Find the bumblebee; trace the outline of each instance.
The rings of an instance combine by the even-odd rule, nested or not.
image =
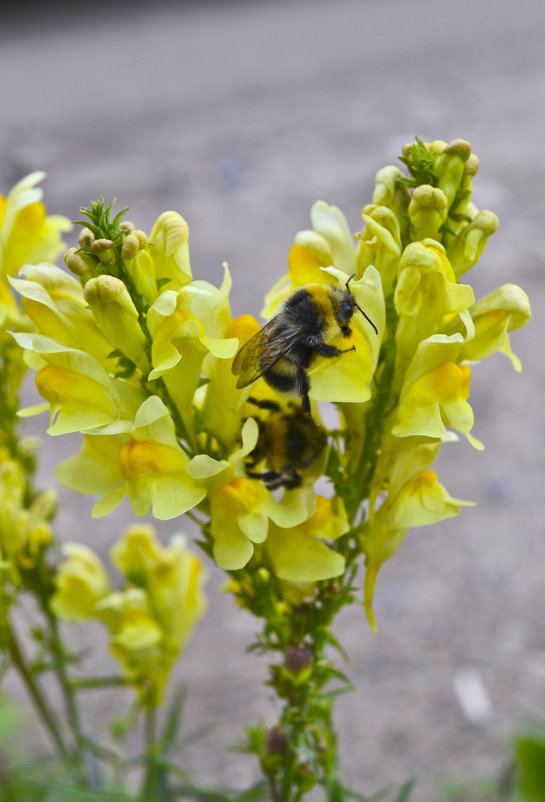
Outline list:
[[[376,326],[357,303],[348,286],[353,276],[347,280],[345,290],[317,284],[310,284],[295,291],[284,303],[281,311],[266,324],[240,348],[233,362],[232,371],[238,378],[236,387],[242,389],[262,377],[274,389],[281,392],[295,391],[302,400],[303,411],[310,416],[310,380],[307,372],[316,356],[332,358],[356,349],[354,345],[350,348],[341,349],[327,343],[341,333],[345,338],[352,334],[349,324],[355,309],[359,310],[378,334]]]
[[[246,462],[246,472],[248,476],[262,480],[266,487],[271,490],[281,487],[291,489],[301,486],[303,480],[300,472],[311,467],[322,455],[327,444],[327,437],[325,431],[314,423],[312,419],[304,413],[301,404],[289,401],[283,408],[273,400],[260,400],[250,397],[247,402],[268,413],[266,417],[262,414],[255,416],[259,429],[258,441],[254,449],[248,456]],[[262,464],[267,470],[260,471],[256,469]]]

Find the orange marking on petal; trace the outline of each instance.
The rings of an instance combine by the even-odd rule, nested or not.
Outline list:
[[[119,453],[119,468],[124,478],[129,481],[134,481],[146,477],[152,478],[177,473],[184,469],[185,465],[183,457],[175,449],[159,443],[130,441],[122,447]]]

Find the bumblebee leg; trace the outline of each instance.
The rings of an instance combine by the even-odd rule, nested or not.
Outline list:
[[[305,369],[301,368],[298,371],[296,379],[296,391],[301,398],[303,411],[310,416],[311,416],[310,400],[309,399],[308,393],[310,389],[310,383]]]
[[[250,396],[247,400],[247,402],[253,404],[259,408],[263,410],[273,411],[277,412],[281,411],[281,406],[277,402],[273,400],[265,399],[260,400]]]
[[[347,349],[340,349],[334,346],[322,343],[316,345],[314,349],[319,355],[330,358],[336,357],[342,354],[347,352],[356,350],[355,345],[354,345]]]

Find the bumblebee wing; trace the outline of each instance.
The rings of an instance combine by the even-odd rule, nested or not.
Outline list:
[[[237,385],[239,389],[247,386],[259,378],[289,352],[298,337],[286,336],[276,317],[267,323],[252,337],[243,345],[236,355],[232,367],[232,373],[238,376]]]

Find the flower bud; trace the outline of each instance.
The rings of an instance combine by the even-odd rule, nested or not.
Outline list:
[[[135,230],[135,224],[128,220],[123,220],[125,221],[122,221],[119,227],[120,231],[124,233],[129,234]]]
[[[84,297],[90,307],[96,323],[115,348],[120,350],[145,373],[149,372],[150,366],[145,352],[146,339],[138,321],[138,313],[124,283],[116,277],[104,275],[89,279],[84,288]]]
[[[147,248],[143,248],[137,252],[134,259],[130,259],[125,262],[125,266],[134,283],[136,290],[145,300],[150,307],[158,296],[157,282],[154,262]]]
[[[403,180],[405,175],[396,166],[390,165],[378,171],[375,177],[375,188],[373,194],[371,207],[386,207],[394,213],[397,219],[397,223],[403,237],[406,235],[408,226],[407,221],[407,212],[410,199],[409,188]],[[367,211],[365,207],[363,211],[364,215],[372,212]]]
[[[422,240],[428,237],[440,240],[439,230],[446,219],[448,211],[448,202],[446,194],[440,189],[427,185],[420,185],[414,189],[408,210],[412,225],[414,240]]]
[[[466,163],[465,170],[466,174],[470,176],[475,176],[479,168],[479,159],[475,153],[471,153]]]
[[[134,233],[138,238],[140,245],[141,249],[148,247],[149,243],[149,236],[143,230],[135,229]]]
[[[298,647],[291,643],[286,649],[284,661],[285,668],[293,674],[299,674],[312,666],[313,658],[313,653],[310,646]]]
[[[155,223],[150,234],[150,250],[155,266],[156,275],[158,279],[169,278],[173,283],[170,288],[183,286],[189,283],[192,277],[189,255],[189,226],[183,217],[175,212],[168,211],[161,214]]]
[[[471,268],[480,258],[490,235],[496,231],[499,225],[499,220],[495,214],[486,210],[482,210],[475,216],[473,220],[461,229],[454,240],[447,248],[447,254],[457,278]]]
[[[267,734],[265,744],[265,750],[267,755],[270,756],[277,755],[285,752],[287,745],[287,740],[282,730],[277,726],[270,728]]]
[[[93,241],[90,246],[90,249],[97,255],[102,253],[103,251],[113,247],[114,244],[112,240],[106,238],[102,238]]]
[[[65,253],[63,258],[67,268],[83,282],[85,282],[94,275],[96,266],[94,259],[75,248],[69,248]]]
[[[138,236],[134,233],[130,233],[125,239],[122,246],[121,251],[121,258],[124,260],[129,260],[134,258],[140,249],[140,242]]]
[[[80,233],[78,238],[78,242],[79,248],[89,248],[95,240],[95,237],[92,231],[88,228],[83,228]]]
[[[471,154],[471,147],[469,143],[461,139],[456,139],[446,146],[435,162],[434,171],[438,179],[438,187],[443,190],[447,197],[449,206],[450,207],[454,200],[461,183],[465,168],[465,165]]]

